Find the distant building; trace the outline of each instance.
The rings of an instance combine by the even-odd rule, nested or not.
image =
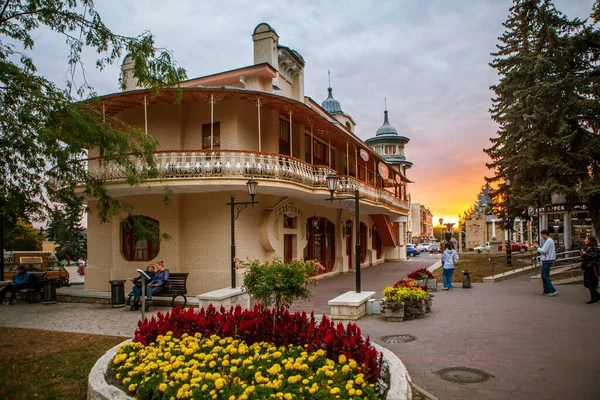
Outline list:
[[[433,216],[430,209],[419,203],[413,203],[411,205],[411,209],[410,216],[411,214],[412,237],[412,242],[416,244],[419,243],[428,242],[433,235]]]

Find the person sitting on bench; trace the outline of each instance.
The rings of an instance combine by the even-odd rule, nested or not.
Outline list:
[[[158,271],[154,275],[151,280],[146,287],[146,293],[147,301],[151,301],[153,294],[159,294],[163,289],[164,284],[168,281],[169,276],[169,272],[164,267],[164,263],[161,261],[157,263],[157,267]],[[134,296],[133,303],[131,307],[132,310],[136,310],[138,307],[138,303],[141,296],[141,285],[139,287],[134,285],[133,290]],[[146,311],[150,308],[146,302],[146,304]]]
[[[0,290],[0,303],[4,303],[5,294],[10,291],[11,295],[8,302],[8,306],[12,304],[18,292],[25,287],[29,280],[29,275],[23,265],[18,266],[18,272],[14,274],[11,282],[5,287]]]

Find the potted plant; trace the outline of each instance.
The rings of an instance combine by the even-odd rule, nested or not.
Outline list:
[[[416,270],[407,275],[408,278],[416,280],[420,286],[426,287],[430,291],[437,291],[437,281],[431,272],[424,268]]]
[[[413,279],[404,279],[397,282],[392,286],[386,287],[383,292],[384,297],[382,301],[384,313],[388,321],[400,321],[423,317],[425,313],[430,312],[432,305],[432,296],[427,292],[426,288],[419,286],[417,281]]]

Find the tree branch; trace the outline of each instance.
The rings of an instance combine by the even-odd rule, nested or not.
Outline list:
[[[0,21],[2,21],[2,18],[7,8],[10,1],[11,0],[6,0],[6,3],[5,3],[3,8],[1,12],[0,13]]]

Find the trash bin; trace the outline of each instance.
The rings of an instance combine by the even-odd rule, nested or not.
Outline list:
[[[124,283],[127,282],[124,280],[112,280],[108,282],[111,284],[111,304],[113,308],[118,307],[124,307],[125,305]]]
[[[463,271],[463,288],[472,288],[471,282],[470,271]]]
[[[46,304],[52,304],[56,303],[56,292],[57,280],[55,279],[45,279],[43,282],[43,303]]]

